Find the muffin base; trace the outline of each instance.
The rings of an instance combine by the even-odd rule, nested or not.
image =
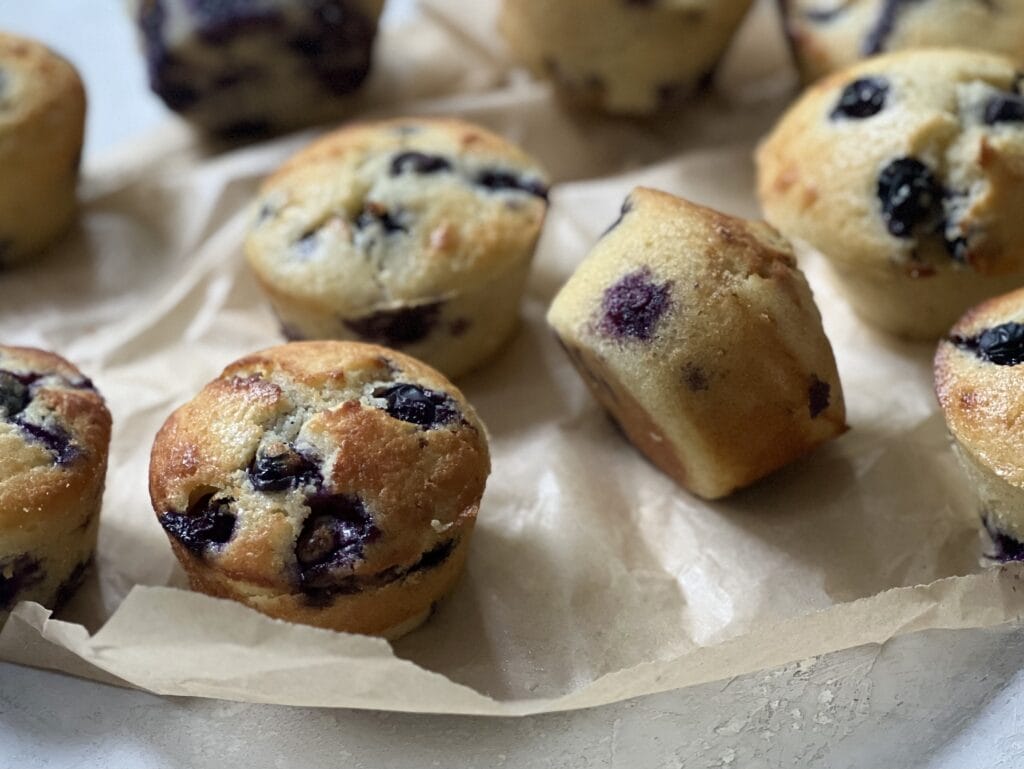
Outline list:
[[[518,323],[520,302],[533,260],[528,257],[481,286],[442,298],[375,309],[363,315],[344,317],[320,307],[312,307],[301,299],[280,294],[267,284],[263,286],[281,323],[284,335],[292,341],[312,339],[334,339],[382,344],[422,360],[450,378],[460,377],[481,365],[497,354],[514,333]]]
[[[379,636],[392,641],[414,630],[429,618],[435,604],[451,591],[464,569],[472,533],[471,527],[463,525],[457,535],[459,540],[446,559],[435,567],[419,571],[379,587],[351,594],[338,594],[324,600],[301,593],[283,593],[248,582],[234,579],[187,550],[177,542],[172,542],[176,554],[187,572],[192,589],[213,596],[238,601],[264,614],[282,620],[344,632]]]
[[[983,523],[985,537],[990,548],[983,556],[986,563],[999,563],[1020,558],[1002,557],[999,538],[1004,537],[1019,545],[1024,551],[1024,489],[1006,481],[986,466],[971,452],[954,438],[953,445],[954,451],[978,499],[980,516]]]
[[[1024,275],[992,276],[981,275],[969,269],[942,269],[914,276],[904,268],[890,265],[866,269],[831,260],[830,266],[838,279],[853,310],[865,322],[885,332],[911,340],[935,340],[946,334],[966,310],[984,300],[1024,285]]]
[[[27,536],[20,533],[0,533],[0,576],[11,578],[12,574],[22,585],[14,591],[9,604],[0,605],[0,628],[5,623],[11,610],[19,601],[33,601],[52,609],[56,608],[73,594],[93,557],[96,544],[100,517],[99,504],[83,518],[71,521],[69,527],[59,531],[41,527]]]

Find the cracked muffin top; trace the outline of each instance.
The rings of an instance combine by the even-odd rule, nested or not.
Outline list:
[[[153,446],[149,487],[155,511],[179,553],[204,558],[231,578],[274,591],[321,596],[352,592],[386,583],[423,565],[424,559],[442,560],[458,541],[463,526],[473,523],[490,468],[486,434],[472,407],[444,377],[418,361],[382,347],[347,342],[306,342],[279,346],[238,360],[168,419]]]
[[[547,208],[547,180],[542,170],[529,156],[502,138],[479,127],[453,119],[412,118],[354,125],[332,132],[295,156],[262,185],[246,249],[249,262],[269,290],[300,298],[346,316],[406,302],[440,299],[486,282],[520,256],[531,253]]]
[[[1024,53],[1024,7],[1017,3],[997,3],[992,0],[781,0],[787,31],[799,66],[806,80],[811,80],[853,63],[863,57],[912,48],[952,46],[1002,53],[1019,60]]]
[[[789,237],[799,238],[836,260],[866,267],[896,264],[913,277],[926,277],[940,269],[967,267],[983,275],[1006,275],[1024,270],[1024,222],[1018,214],[1024,205],[1024,100],[1019,73],[1010,59],[990,54],[949,49],[909,51],[869,60],[820,80],[788,111],[758,151],[759,194],[767,219]]]
[[[54,501],[59,497],[72,500],[91,487],[93,476],[105,466],[112,420],[102,398],[89,380],[67,361],[54,354],[30,348],[0,346],[0,525],[32,525],[46,511],[63,514],[65,509]]]

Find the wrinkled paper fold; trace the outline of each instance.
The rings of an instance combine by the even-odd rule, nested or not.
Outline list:
[[[459,382],[490,428],[494,465],[465,577],[424,628],[395,644],[277,622],[236,604],[190,593],[147,501],[148,446],[163,420],[236,357],[280,342],[276,324],[240,257],[250,201],[260,179],[311,137],[309,133],[213,156],[179,125],[90,167],[78,229],[47,259],[0,276],[0,339],[57,350],[93,377],[112,408],[115,430],[96,567],[80,593],[56,620],[36,604],[19,604],[0,636],[0,658],[154,692],[286,704],[431,712],[510,715],[579,708],[729,677],[916,631],[994,626],[1024,616],[1019,567],[982,570],[974,504],[959,474],[931,391],[930,346],[897,343],[868,330],[852,315],[819,256],[801,255],[837,356],[848,405],[850,433],[752,488],[721,502],[705,503],[682,492],[624,442],[588,395],[542,321],[549,302],[636,184],[657,187],[739,215],[757,216],[750,153],[787,101],[792,80],[769,4],[761,3],[722,68],[719,89],[670,117],[644,123],[570,114],[553,101],[548,89],[509,67],[490,29],[495,5],[474,0],[430,0],[414,26],[385,31],[378,72],[361,102],[359,115],[457,114],[499,130],[541,158],[558,181],[524,306],[521,332],[493,365]]]

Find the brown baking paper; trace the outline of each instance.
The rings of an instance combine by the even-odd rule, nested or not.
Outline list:
[[[149,446],[163,419],[235,358],[280,341],[276,324],[240,258],[249,202],[260,178],[310,138],[308,134],[209,158],[180,127],[91,168],[78,230],[47,259],[0,276],[0,339],[58,350],[90,374],[110,403],[115,429],[96,567],[80,594],[57,620],[38,604],[19,604],[0,636],[0,658],[157,692],[286,704],[432,712],[511,715],[586,707],[741,674],[914,631],[992,626],[1019,618],[1024,610],[1019,567],[981,570],[976,514],[951,452],[931,391],[930,346],[901,344],[872,332],[855,319],[816,255],[802,259],[838,357],[852,431],[749,490],[717,503],[701,502],[677,488],[625,443],[589,396],[542,321],[547,304],[636,184],[649,184],[740,215],[754,216],[752,147],[790,97],[787,64],[767,3],[759,7],[720,76],[721,88],[671,117],[649,123],[570,115],[553,102],[547,87],[508,69],[489,34],[494,7],[478,0],[434,0],[414,28],[389,29],[381,48],[382,69],[364,100],[363,115],[458,114],[501,130],[544,160],[558,179],[517,337],[491,366],[459,382],[490,428],[494,465],[465,577],[427,625],[396,644],[278,622],[231,603],[188,592],[145,492]]]

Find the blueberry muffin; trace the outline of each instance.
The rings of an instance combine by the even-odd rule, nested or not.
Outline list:
[[[873,59],[818,81],[784,116],[758,151],[759,194],[767,219],[789,238],[808,244],[826,256],[844,284],[853,308],[867,321],[887,331],[910,338],[933,339],[941,336],[970,305],[1024,283],[1024,148],[1024,105],[1018,73],[1010,60],[996,55],[950,49],[910,51]]]
[[[807,282],[796,265],[790,246],[766,224],[736,219],[655,190],[638,188],[626,199],[621,216],[556,296],[547,319],[594,395],[634,445],[681,486],[704,498],[717,499],[756,481],[846,430],[844,401],[833,355]]]
[[[76,190],[83,139],[86,104],[84,88],[77,72],[71,64],[39,43],[0,32],[0,169],[0,267],[21,260],[46,248],[67,230],[77,211]]]
[[[407,352],[455,378],[480,364],[502,347],[516,327],[521,297],[547,207],[547,179],[536,163],[521,150],[482,128],[456,120],[418,118],[352,125],[330,134],[295,156],[263,184],[246,246],[248,260],[290,339],[346,339],[381,344]]]
[[[955,451],[979,499],[981,516],[989,539],[988,557],[997,561],[1024,560],[1024,465],[1021,448],[1024,432],[1020,417],[1024,408],[1024,288],[985,302],[966,313],[939,346],[935,360],[936,392],[952,437]]]
[[[361,86],[370,71],[372,49],[384,0],[129,0],[129,8],[138,26],[152,89],[170,109],[210,132],[224,138],[244,138],[334,119],[351,106],[349,96]]]
[[[854,63],[861,58],[911,48],[938,47],[958,47],[984,50],[1007,55],[1017,62],[1024,60],[1024,3],[1000,3],[982,0],[780,0],[785,25],[797,65],[807,82]]]
[[[549,78],[567,100],[578,105],[619,114],[646,115],[674,106],[711,79],[715,68],[751,4],[751,0],[529,0],[504,0],[499,26],[514,56],[539,76]]]
[[[413,359],[378,346],[347,342],[326,341],[285,344],[238,360],[168,419],[154,442],[149,486],[155,511],[196,591],[236,600],[273,617],[343,631],[397,637],[419,625],[462,572],[489,468],[488,446],[483,426],[460,392],[435,371]]]
[[[92,383],[67,361],[53,354],[34,349],[0,346],[0,626],[19,600],[35,601],[52,608],[69,598],[87,570],[95,547],[106,471],[111,425],[110,415]]]

